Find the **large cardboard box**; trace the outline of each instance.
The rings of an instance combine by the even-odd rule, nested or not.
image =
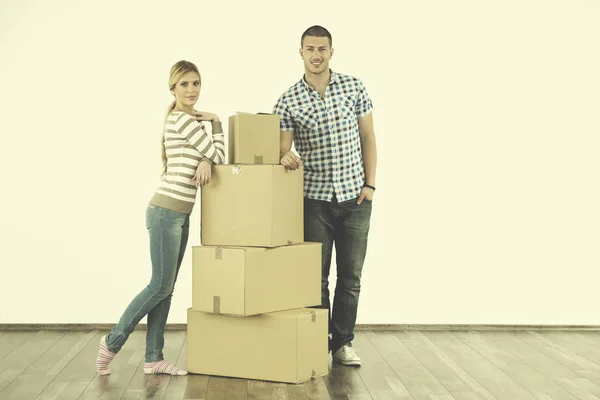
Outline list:
[[[322,256],[321,243],[306,242],[301,244],[273,248],[194,246],[192,256],[192,309],[209,313],[246,316],[299,308],[321,305],[321,260]]]
[[[228,138],[228,164],[279,164],[280,160],[280,121],[278,115],[261,113],[255,114],[239,112],[229,117]]]
[[[300,383],[328,373],[328,334],[327,329],[328,313],[327,309],[297,309],[245,317],[227,316],[194,311],[189,307],[187,323],[187,370],[191,373],[290,383]]]
[[[303,169],[289,170],[281,165],[254,165],[222,164],[213,166],[210,183],[202,186],[201,193],[201,241],[204,246],[237,246],[274,247],[304,242],[303,211]]]

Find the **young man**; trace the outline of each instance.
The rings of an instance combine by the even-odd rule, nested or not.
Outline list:
[[[373,122],[371,101],[362,82],[354,77],[333,72],[328,65],[333,53],[331,34],[322,26],[313,26],[302,34],[300,54],[304,62],[304,77],[281,96],[274,108],[274,113],[280,115],[281,143],[281,164],[292,170],[304,166],[304,221],[305,241],[322,242],[322,307],[330,310],[329,329],[331,336],[329,345],[334,360],[345,365],[360,365],[361,361],[352,346],[359,299],[361,275],[366,252],[375,182],[377,156]],[[333,306],[331,310],[328,279],[334,242],[337,256],[337,279]],[[293,142],[300,157],[291,151]]]

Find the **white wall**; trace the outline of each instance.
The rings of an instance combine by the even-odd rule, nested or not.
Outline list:
[[[0,5],[0,111],[2,194],[0,198],[0,323],[113,323],[150,277],[148,239],[144,223],[145,207],[157,184],[160,164],[159,141],[164,112],[171,99],[167,86],[169,67],[180,59],[192,60],[202,69],[203,85],[199,108],[217,113],[224,120],[236,111],[270,111],[278,96],[302,76],[302,62],[297,52],[301,33],[311,24],[322,24],[332,31],[335,51],[332,69],[362,78],[374,102],[379,161],[369,250],[365,265],[358,323],[600,324],[598,281],[600,225],[599,156],[600,61],[596,39],[600,38],[600,4],[594,1],[552,0],[372,2],[190,1],[150,2],[1,0]],[[188,249],[173,301],[169,323],[186,323],[186,308],[191,304],[191,253]],[[192,215],[190,246],[199,244],[199,206]]]

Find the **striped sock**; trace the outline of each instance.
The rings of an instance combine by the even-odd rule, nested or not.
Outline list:
[[[144,363],[144,370],[145,374],[155,374],[182,375],[187,375],[187,371],[181,370],[172,364],[171,364],[164,360],[157,361],[150,363]]]
[[[111,352],[108,348],[106,344],[106,336],[103,336],[100,341],[100,347],[96,363],[97,370],[100,375],[107,375],[111,373],[110,369],[108,367],[109,363],[115,358],[116,353]]]

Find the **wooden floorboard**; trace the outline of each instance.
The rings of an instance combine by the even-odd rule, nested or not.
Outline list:
[[[461,332],[453,334],[459,339],[510,378],[536,397],[540,399],[545,398],[553,399],[576,400],[577,397],[539,371],[517,357],[516,357],[493,341],[478,332]]]
[[[255,380],[247,380],[247,399],[252,400],[272,399],[273,400],[288,400],[289,398],[287,387],[287,385],[283,383],[278,383]]]
[[[36,348],[41,349],[47,348],[42,355],[29,364],[22,373],[0,392],[0,399],[33,399],[37,397],[71,361],[73,358],[90,339],[94,333],[76,332],[72,333],[68,332],[53,332],[55,335],[50,335],[44,338],[35,336],[31,339],[31,348],[25,342],[26,352],[30,354],[36,354]],[[47,346],[42,345],[45,342]],[[24,361],[29,358],[27,356]],[[0,366],[0,370],[4,367]]]
[[[208,381],[208,385],[206,395],[206,400],[239,400],[248,398],[248,387],[247,380],[234,378],[220,377],[214,377],[210,376]]]
[[[537,399],[536,397],[491,363],[456,337],[456,332],[424,332],[425,336],[449,357],[479,385],[485,389],[487,393],[496,398],[502,400],[512,400],[516,399],[531,400]]]
[[[289,400],[331,400],[331,397],[322,377],[317,377],[301,384],[287,385],[288,396]]]
[[[478,399],[490,400],[495,398],[465,370],[421,332],[408,331],[404,332],[396,332],[395,335],[412,353],[450,393],[454,398],[467,400]]]
[[[96,374],[95,361],[98,350],[99,341],[102,334],[97,331],[91,331],[82,336],[74,336],[77,340],[71,349],[68,350],[64,355],[51,369],[50,373],[54,379],[46,386],[36,398],[36,400],[51,400],[58,399],[63,400],[77,399],[89,384]]]
[[[544,341],[553,343],[560,348],[564,349],[568,353],[573,354],[580,360],[590,368],[581,374],[587,377],[596,384],[600,386],[600,354],[597,347],[585,343],[585,342],[570,336],[563,332],[555,332],[551,335],[547,335],[543,332],[535,333],[530,331],[530,334],[533,334]]]
[[[37,333],[39,331],[7,331],[4,335],[0,337],[0,360],[7,356]]]
[[[360,376],[357,371],[358,367],[349,367],[334,363],[330,356],[329,367],[329,373],[322,378],[332,400],[348,399],[349,398],[357,400],[371,400],[372,398]]]
[[[55,330],[23,331],[0,331],[0,400],[139,399],[254,399],[294,400],[307,399],[329,400],[446,399],[469,400],[483,399],[600,400],[600,331],[509,331],[505,330],[393,331],[357,331],[353,345],[363,362],[362,367],[348,367],[333,363],[330,357],[328,374],[297,385],[263,381],[189,374],[181,377],[145,375],[143,371],[146,330],[135,330],[111,365],[112,375],[99,377],[94,366],[100,339],[108,331],[59,331]],[[185,330],[170,330],[165,333],[165,359],[185,370],[187,359]]]
[[[561,386],[580,399],[596,399],[600,400],[600,387],[589,380],[576,373],[571,369],[551,357],[540,350],[521,340],[512,333],[508,332],[485,332],[483,335],[496,343],[512,355],[541,373]]]
[[[600,346],[600,333],[596,332],[574,332],[573,336],[587,343],[591,344],[595,346]]]
[[[38,331],[33,335],[27,335],[29,338],[0,360],[0,371],[3,371],[0,375],[0,394],[15,392],[15,388],[18,387],[18,382],[23,381],[22,376],[23,372],[52,347],[64,334],[59,332]],[[17,384],[12,385],[10,384],[17,379]]]
[[[579,339],[577,336],[568,334],[564,332],[540,332],[539,335],[546,338],[571,351],[591,361],[596,364],[600,365],[600,347],[596,344],[592,344],[584,340]]]
[[[372,343],[395,373],[411,395],[415,400],[435,398],[440,400],[455,399],[447,389],[415,355],[404,345],[395,332],[385,332],[375,331],[369,333],[368,336]]]
[[[167,389],[171,382],[183,378],[179,376],[157,375],[146,375],[143,369],[145,360],[141,361],[125,391],[120,400],[131,400],[143,398],[146,399],[163,399]],[[164,359],[174,364],[179,368],[185,369],[185,367],[178,365],[178,361],[185,339],[185,331],[166,331],[163,351]]]
[[[102,399],[120,399],[123,395],[130,384],[137,370],[144,360],[145,348],[145,331],[134,331],[130,336],[118,355],[110,364],[111,375],[102,375],[96,374],[82,393],[78,400]],[[100,343],[96,342],[95,350],[90,369],[95,372],[95,360]]]
[[[381,354],[375,347],[368,337],[369,332],[356,332],[353,346],[361,358],[363,365],[357,371],[371,396],[375,400],[398,399],[414,399],[406,387],[392,369]]]
[[[524,342],[541,351],[570,369],[582,377],[587,379],[596,385],[600,385],[600,365],[595,363],[571,350],[545,337],[538,332],[514,332],[514,335]]]
[[[198,399],[205,399],[207,390],[209,377],[204,375],[191,374],[183,377],[178,377],[170,380],[163,399],[165,400]],[[187,361],[187,339],[184,338],[184,341],[177,360],[176,366],[182,369],[186,369]]]

